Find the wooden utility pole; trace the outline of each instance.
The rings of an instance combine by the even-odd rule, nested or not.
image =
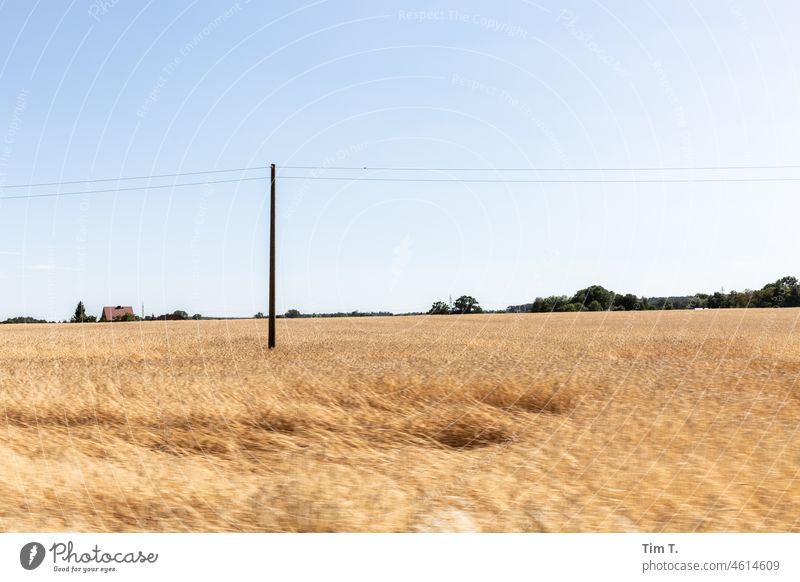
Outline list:
[[[270,231],[269,235],[270,239],[269,245],[270,249],[269,264],[269,298],[268,349],[274,349],[276,344],[275,331],[275,237],[276,219],[275,215],[276,197],[276,168],[275,164],[271,164],[270,212]]]

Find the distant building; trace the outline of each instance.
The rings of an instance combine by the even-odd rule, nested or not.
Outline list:
[[[111,322],[117,320],[123,319],[127,314],[135,315],[131,306],[119,306],[114,307],[107,306],[102,309],[101,321]]]

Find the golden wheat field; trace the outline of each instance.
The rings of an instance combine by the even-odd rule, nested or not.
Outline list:
[[[15,531],[800,531],[800,309],[630,312],[278,320],[279,346],[272,354],[265,349],[266,322],[257,320],[0,326],[0,529]]]

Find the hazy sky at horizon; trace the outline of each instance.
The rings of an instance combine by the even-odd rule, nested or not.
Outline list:
[[[398,2],[226,3],[74,2],[62,5],[0,0],[0,186],[268,165],[475,167],[608,167],[800,164],[797,144],[800,41],[795,33],[800,7],[791,2],[656,3]],[[434,300],[469,293],[488,308],[499,308],[597,283],[618,291],[652,296],[755,287],[800,270],[796,241],[800,183],[628,184],[510,184],[304,181],[278,178],[279,311],[426,310]],[[267,181],[37,199],[0,200],[0,319],[19,314],[64,320],[81,298],[93,314],[107,304],[145,305],[148,314],[183,309],[208,315],[243,316],[266,310]],[[531,173],[529,177],[644,178],[800,176],[798,171]],[[63,185],[61,192],[143,185],[144,182]],[[0,189],[0,197],[55,189]],[[425,177],[498,177],[443,171]],[[370,170],[343,174],[384,177],[402,175]],[[214,180],[259,174],[250,172],[209,176]],[[282,176],[310,173],[283,168]]]

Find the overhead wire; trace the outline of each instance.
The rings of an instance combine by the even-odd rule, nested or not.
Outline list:
[[[0,190],[10,189],[29,188],[56,186],[95,183],[121,181],[127,181],[151,179],[161,179],[171,177],[177,177],[203,175],[223,173],[239,172],[269,169],[265,167],[246,167],[244,168],[233,168],[213,170],[185,172],[122,177],[92,179],[33,183],[25,184],[0,185]]]
[[[488,178],[484,179],[430,178],[402,178],[368,177],[316,176],[306,176],[282,175],[278,178],[297,180],[350,181],[355,182],[359,181],[382,182],[445,182],[468,183],[515,183],[576,184],[587,183],[591,184],[608,183],[616,184],[625,183],[699,183],[718,182],[722,183],[731,182],[793,182],[800,181],[800,177],[793,178],[789,177],[773,178],[694,178],[672,179],[507,179],[503,178],[497,179]]]
[[[289,180],[368,182],[472,183],[523,184],[642,184],[665,183],[732,183],[763,182],[799,182],[800,178],[791,176],[648,178],[618,178],[614,177],[582,178],[522,178],[492,177],[480,178],[436,177],[347,176],[279,174],[279,178]],[[781,165],[747,165],[640,167],[597,167],[555,168],[551,167],[529,168],[458,168],[367,166],[328,166],[296,165],[276,166],[280,170],[288,170],[402,172],[490,172],[494,173],[511,172],[569,172],[704,171],[800,169],[800,165],[785,164]],[[69,185],[135,181],[241,172],[266,171],[269,166],[250,166],[246,167],[94,179],[45,182],[0,186],[0,192],[10,189],[56,187]],[[0,200],[62,197],[208,185],[265,180],[270,178],[265,175],[218,180],[209,180],[175,183],[61,192],[30,193],[6,196],[0,196]]]
[[[29,198],[44,198],[106,193],[125,192],[143,190],[171,188],[177,188],[181,187],[241,182],[259,180],[267,180],[268,178],[262,176],[260,177],[254,177],[222,180],[193,182],[173,184],[151,185],[146,186],[79,191],[42,193],[38,194],[27,194],[7,196],[0,196],[0,200],[22,199]]]
[[[350,171],[368,170],[375,171],[422,171],[459,172],[590,172],[619,171],[699,171],[722,170],[763,170],[786,169],[800,169],[800,164],[788,164],[786,165],[732,165],[710,166],[671,166],[661,167],[653,166],[631,167],[515,167],[508,168],[474,167],[453,167],[449,168],[423,167],[355,166],[280,166],[280,169]]]

